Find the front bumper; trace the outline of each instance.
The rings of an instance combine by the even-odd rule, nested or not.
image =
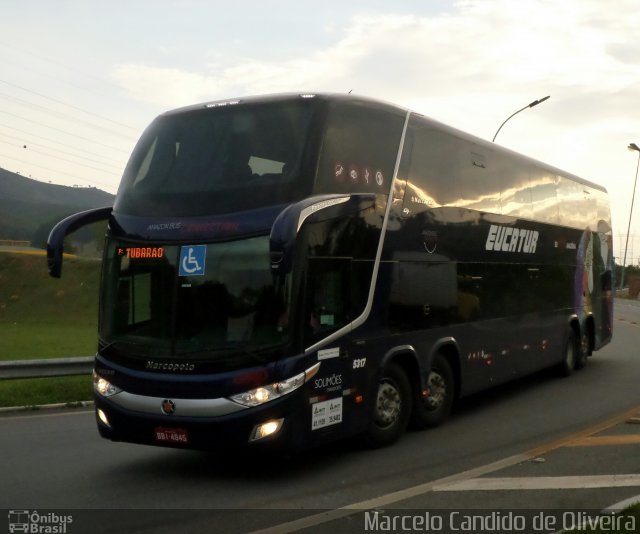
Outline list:
[[[159,401],[156,414],[124,408],[109,398],[96,395],[95,403],[97,424],[100,435],[107,439],[142,444],[204,450],[223,450],[236,449],[249,446],[255,448],[297,449],[304,445],[304,434],[291,430],[299,425],[302,416],[294,410],[294,406],[304,404],[295,399],[296,395],[274,401],[263,406],[244,409],[222,415],[206,415],[198,416],[164,415]],[[282,420],[282,425],[276,433],[258,440],[250,441],[257,426],[273,420]],[[166,429],[170,432],[175,431],[187,438],[179,441],[160,441],[157,434],[160,429]],[[177,413],[180,408],[180,400],[175,399]]]

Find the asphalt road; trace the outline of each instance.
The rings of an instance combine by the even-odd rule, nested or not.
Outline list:
[[[579,431],[595,423],[640,406],[640,363],[638,345],[640,338],[640,304],[617,299],[614,341],[591,358],[585,369],[564,380],[547,371],[463,401],[447,424],[429,431],[408,433],[394,447],[378,450],[364,450],[353,443],[342,443],[296,456],[280,458],[225,457],[206,453],[112,443],[99,439],[91,410],[6,414],[0,417],[0,450],[2,455],[0,509],[71,511],[77,516],[67,532],[112,531],[117,526],[119,532],[247,532],[316,513],[320,510],[335,510],[506,459]],[[490,504],[475,502],[479,509]]]

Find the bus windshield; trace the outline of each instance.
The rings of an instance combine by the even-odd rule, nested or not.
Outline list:
[[[112,239],[107,245],[105,269],[103,275],[101,309],[101,342],[110,345],[125,345],[128,353],[139,356],[201,358],[212,360],[280,347],[289,340],[288,321],[289,281],[287,276],[274,277],[270,271],[268,235],[230,242],[196,246],[140,245]]]
[[[240,103],[233,105],[200,108],[159,116],[147,129],[134,150],[124,173],[114,209],[122,214],[150,216],[194,216],[235,212],[290,202],[308,195],[313,187],[313,175],[301,172],[302,157],[314,107],[314,102],[302,99],[262,103]]]

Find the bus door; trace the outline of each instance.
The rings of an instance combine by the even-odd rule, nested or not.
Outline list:
[[[353,320],[352,293],[352,258],[336,257],[309,256],[305,280],[303,326],[306,347],[328,338]],[[349,336],[342,336],[323,346],[317,352],[317,358],[321,363],[320,370],[312,381],[310,394],[311,412],[311,429],[319,434],[328,433],[341,433],[342,428],[350,426],[350,415],[345,407],[351,393],[353,364]]]

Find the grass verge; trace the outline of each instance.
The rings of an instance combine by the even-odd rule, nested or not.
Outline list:
[[[0,360],[60,357],[85,356],[93,354],[97,343],[97,326],[100,261],[77,258],[67,258],[62,279],[54,279],[48,276],[44,256],[5,252],[0,252]]]
[[[95,354],[97,342],[97,326],[93,324],[84,324],[76,322],[54,324],[22,322],[18,323],[0,324],[0,361],[13,360],[70,357],[91,356]]]
[[[93,396],[92,375],[80,375],[82,376],[59,377],[7,380],[1,382],[0,393],[0,407],[27,406],[33,406],[57,403],[71,403],[82,401],[92,400]]]

